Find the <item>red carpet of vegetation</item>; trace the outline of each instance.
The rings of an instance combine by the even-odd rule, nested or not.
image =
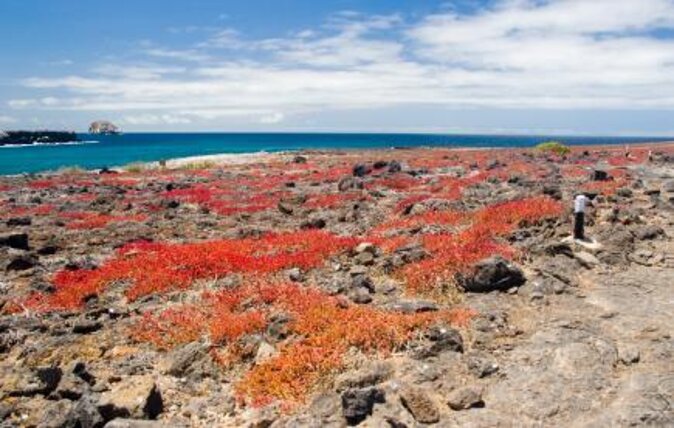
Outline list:
[[[405,160],[407,166],[430,169],[433,175],[373,170],[362,185],[339,190],[336,182],[351,175],[355,156],[311,157],[305,162],[280,162],[267,165],[249,165],[230,174],[216,168],[193,171],[152,171],[108,177],[63,175],[29,181],[26,186],[34,191],[69,188],[78,209],[59,207],[51,202],[3,202],[1,217],[29,215],[61,222],[64,233],[87,233],[126,222],[144,223],[161,218],[166,200],[176,201],[202,213],[239,220],[273,213],[278,216],[279,203],[297,195],[292,188],[304,184],[301,205],[309,214],[348,208],[365,201],[382,210],[377,221],[358,233],[345,233],[294,226],[243,238],[126,243],[94,268],[62,268],[50,275],[54,292],[33,292],[11,309],[40,312],[81,310],[89,298],[120,288],[129,302],[151,295],[166,303],[166,293],[195,292],[197,302],[168,305],[135,321],[131,336],[165,351],[194,341],[207,341],[213,357],[226,368],[248,363],[244,341],[248,335],[264,332],[277,315],[289,316],[287,339],[278,344],[277,355],[249,368],[235,384],[240,399],[259,405],[279,401],[290,405],[302,403],[310,392],[346,365],[345,356],[351,348],[372,356],[389,354],[404,347],[419,330],[435,323],[464,324],[474,315],[471,310],[457,308],[414,314],[392,312],[373,305],[357,305],[327,294],[312,281],[288,284],[279,273],[297,267],[304,273],[330,268],[328,262],[345,256],[361,242],[371,242],[387,255],[404,246],[420,244],[428,256],[395,269],[390,276],[399,281],[407,295],[440,298],[456,286],[458,278],[469,273],[475,263],[494,254],[513,259],[521,254],[506,239],[520,228],[558,219],[565,213],[561,203],[541,194],[521,193],[489,206],[473,196],[469,204],[461,206],[468,192],[486,182],[497,184],[513,179],[532,180],[551,179],[549,170],[510,152],[498,153],[509,164],[488,167],[489,151],[421,151]],[[580,155],[574,163],[562,163],[556,174],[578,182],[580,188],[610,195],[627,182],[627,172],[619,168],[632,161],[616,156],[610,159],[612,181],[587,181],[587,164]],[[86,187],[117,186],[117,196],[105,210],[96,210],[96,198]],[[212,291],[198,291],[197,285],[235,275],[239,281]],[[432,201],[441,203],[419,212],[409,208]],[[404,153],[390,152],[389,156],[404,157]],[[0,185],[1,192],[12,188]]]

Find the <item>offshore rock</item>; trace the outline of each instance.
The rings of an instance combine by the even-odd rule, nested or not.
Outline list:
[[[121,133],[119,127],[108,121],[102,120],[92,122],[89,128],[89,134],[113,135]]]

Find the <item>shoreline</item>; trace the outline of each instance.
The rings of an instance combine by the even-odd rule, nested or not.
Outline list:
[[[345,154],[381,152],[391,152],[415,150],[431,151],[436,150],[456,152],[525,150],[534,150],[536,146],[508,147],[475,147],[420,146],[377,148],[349,148],[291,149],[273,152],[263,151],[245,153],[224,153],[179,157],[165,159],[167,169],[179,169],[188,167],[192,164],[202,164],[210,166],[242,165],[255,162],[269,162],[285,156],[308,154],[327,156]],[[670,141],[642,142],[623,144],[604,144],[568,145],[571,150],[584,150],[623,151],[625,146],[634,147],[641,147],[648,146],[654,150],[663,147],[674,145],[674,140]],[[34,175],[60,175],[66,173],[70,170],[80,170],[85,173],[94,173],[99,172],[101,168],[82,168],[76,165],[65,165],[56,170],[48,170],[30,173],[0,174],[0,178],[9,178]],[[123,165],[110,166],[109,170],[124,174],[128,168],[136,166],[144,170],[159,169],[161,160],[154,160],[150,161],[133,161]],[[77,142],[76,144],[94,144],[94,141]]]

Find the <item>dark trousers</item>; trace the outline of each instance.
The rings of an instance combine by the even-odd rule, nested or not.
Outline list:
[[[574,239],[584,240],[584,234],[584,213],[580,212],[579,213],[575,213],[574,226]]]

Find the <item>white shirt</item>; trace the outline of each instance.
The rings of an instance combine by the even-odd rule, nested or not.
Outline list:
[[[586,196],[581,194],[581,195],[576,196],[574,206],[574,213],[584,213],[585,209],[586,203],[588,199]]]

